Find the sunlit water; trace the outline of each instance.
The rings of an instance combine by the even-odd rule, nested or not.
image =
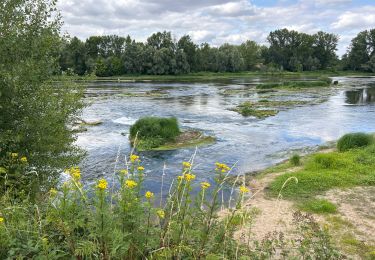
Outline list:
[[[119,153],[118,169],[123,168],[124,158],[131,150],[128,139],[129,127],[139,118],[145,116],[174,116],[178,118],[182,129],[198,129],[217,138],[217,142],[211,145],[198,148],[194,164],[198,182],[205,180],[212,181],[214,165],[215,161],[224,162],[230,165],[235,165],[233,173],[244,173],[262,169],[288,158],[293,153],[305,153],[328,141],[332,141],[349,132],[375,132],[375,78],[336,78],[340,84],[332,88],[297,92],[284,91],[260,93],[253,90],[256,79],[251,81],[237,80],[230,83],[141,83],[119,82],[92,82],[88,84],[87,99],[90,104],[84,111],[82,118],[88,121],[100,120],[104,123],[98,126],[88,127],[88,131],[80,134],[76,143],[89,153],[82,164],[84,179],[88,184],[99,177],[112,178],[116,159]],[[164,163],[166,166],[164,181],[167,186],[180,172],[182,162],[190,159],[195,150],[195,148],[169,151],[142,152],[140,155],[147,174],[146,187],[155,192],[159,192]],[[246,100],[266,99],[274,100],[326,100],[315,105],[306,105],[280,111],[276,116],[261,120],[250,117],[246,118],[235,112],[227,110]],[[150,91],[160,96],[127,97],[120,93],[143,93]],[[225,94],[227,89],[237,89],[235,93]]]

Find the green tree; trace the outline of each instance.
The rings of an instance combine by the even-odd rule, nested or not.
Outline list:
[[[14,152],[27,157],[30,169],[36,170],[38,174],[28,173],[22,177],[28,178],[29,182],[37,180],[42,184],[48,184],[54,181],[63,168],[69,165],[78,163],[80,151],[74,144],[75,136],[68,126],[72,124],[75,116],[82,107],[81,92],[75,85],[62,82],[58,84],[52,82],[52,75],[58,71],[58,51],[61,41],[59,35],[61,23],[55,7],[55,1],[39,0],[5,0],[0,2],[0,132],[0,168],[9,156],[8,152]],[[16,174],[8,168],[7,183],[17,186],[19,183]],[[0,177],[0,186],[4,187],[4,176],[3,173]]]
[[[76,37],[71,38],[73,39],[64,40],[62,49],[59,60],[60,66],[62,71],[72,70],[75,74],[79,75],[83,75],[87,72],[87,68],[86,59],[87,61],[86,52],[86,48],[84,43]]]
[[[197,60],[197,45],[192,41],[190,36],[188,35],[184,35],[186,36],[181,37],[177,44],[177,48],[185,53],[188,64],[191,71],[197,71],[197,64],[196,66]]]
[[[321,31],[313,35],[314,39],[314,54],[315,58],[319,60],[321,68],[321,69],[325,69],[331,66],[337,61],[337,57],[336,53],[337,49],[337,44],[339,39],[338,36],[333,34],[327,33]]]
[[[244,65],[245,70],[253,70],[257,64],[261,63],[262,62],[261,53],[261,46],[259,46],[256,42],[249,40],[244,43],[243,43],[239,46],[239,50],[243,59]]]

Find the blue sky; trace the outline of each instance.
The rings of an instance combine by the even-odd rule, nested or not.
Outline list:
[[[216,46],[226,42],[234,44],[238,44],[249,39],[262,44],[267,44],[266,39],[270,31],[282,28],[286,28],[308,33],[314,33],[321,30],[339,35],[340,39],[338,50],[339,55],[344,54],[352,39],[358,32],[371,28],[375,28],[375,0],[230,0],[160,0],[156,1],[150,0],[60,0],[58,4],[65,22],[63,30],[72,35],[84,39],[91,35],[103,35],[107,34],[130,35],[140,41],[146,40],[148,36],[154,32],[166,30],[171,31],[176,38],[180,37],[185,34],[189,34],[198,43],[207,42]]]

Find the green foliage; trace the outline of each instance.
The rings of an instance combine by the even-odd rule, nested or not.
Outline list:
[[[312,199],[310,200],[309,200],[300,205],[299,206],[300,209],[306,211],[319,214],[325,214],[336,213],[337,211],[337,206],[331,202],[325,199]]]
[[[151,191],[144,191],[144,169],[141,165],[139,156],[132,154],[125,168],[116,173],[115,177],[119,188],[114,192],[105,179],[99,179],[94,186],[84,191],[79,168],[75,167],[68,170],[70,179],[57,189],[52,189],[37,201],[37,205],[27,200],[14,199],[14,193],[8,192],[0,198],[0,258],[68,258],[72,257],[85,259],[99,257],[105,259],[125,259],[158,258],[162,257],[183,259],[187,258],[198,259],[219,251],[228,258],[233,258],[237,244],[234,239],[234,232],[243,226],[248,218],[246,210],[242,210],[243,193],[234,200],[236,207],[230,210],[227,217],[223,223],[218,216],[221,199],[220,191],[225,182],[225,177],[229,167],[224,164],[216,165],[221,169],[214,172],[215,186],[210,187],[210,183],[203,183],[198,195],[193,198],[193,184],[196,177],[191,171],[192,165],[188,162],[183,163],[181,173],[171,187],[164,187],[167,197],[162,206],[154,206],[160,205]]]
[[[361,185],[375,185],[375,173],[373,170],[375,166],[374,153],[375,155],[375,144],[370,146],[339,153],[334,152],[323,154],[318,154],[311,156],[302,170],[294,173],[287,173],[277,177],[270,185],[269,194],[272,196],[278,196],[280,192],[284,198],[298,200],[309,199],[326,191],[333,188],[350,187]],[[291,177],[298,178],[298,183],[290,182],[281,190],[286,180]]]
[[[344,69],[354,70],[357,71],[361,71],[374,72],[374,58],[375,40],[374,42],[375,36],[375,28],[370,30],[366,30],[359,33],[356,37],[352,39],[351,44],[349,48],[347,53],[344,58]]]
[[[296,154],[295,154],[291,156],[289,160],[290,164],[294,166],[299,166],[301,163],[301,159],[300,155]]]
[[[0,2],[0,15],[1,19],[0,28],[0,115],[0,167],[8,168],[8,157],[7,152],[14,152],[23,151],[22,156],[26,156],[31,169],[36,170],[38,174],[29,174],[29,182],[32,183],[37,178],[41,185],[55,181],[55,177],[68,165],[78,163],[80,151],[74,144],[75,138],[68,126],[74,122],[74,117],[82,107],[81,96],[81,89],[70,82],[52,82],[52,77],[58,70],[57,62],[58,56],[58,50],[61,42],[59,34],[60,24],[59,16],[55,13],[55,1],[39,0],[34,1],[26,0],[9,0]],[[8,169],[8,184],[13,183],[18,187],[18,176],[12,169]],[[0,186],[4,188],[4,178],[0,178]]]
[[[155,148],[164,144],[169,141],[172,141],[181,133],[179,128],[177,119],[173,117],[171,118],[145,117],[138,120],[135,124],[131,126],[130,131],[130,135],[129,137],[132,142],[136,141],[136,147],[142,149],[146,149]]]
[[[335,52],[337,50],[338,36],[336,35],[323,32],[319,32],[313,35],[310,35],[292,30],[284,29],[280,29],[270,33],[267,39],[270,45],[269,49],[263,52],[263,56],[267,63],[276,64],[283,69],[291,71],[313,70],[320,69],[326,69],[332,66],[336,63],[337,59]]]
[[[370,145],[374,142],[374,138],[372,135],[363,133],[351,133],[343,136],[338,140],[337,145],[337,149],[342,152],[351,149]]]

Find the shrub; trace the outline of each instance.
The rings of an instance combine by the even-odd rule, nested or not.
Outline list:
[[[343,136],[338,140],[337,145],[337,149],[341,152],[346,151],[350,149],[362,147],[370,145],[373,141],[374,139],[372,135],[363,133],[351,133]]]
[[[313,200],[309,200],[300,205],[300,208],[305,211],[321,214],[322,213],[336,213],[337,211],[337,206],[331,202],[325,199],[311,199]]]
[[[301,164],[300,159],[301,159],[299,155],[297,154],[295,154],[291,156],[289,160],[292,165],[295,166],[299,166]]]
[[[179,128],[177,119],[173,117],[171,118],[149,117],[145,117],[136,121],[136,122],[130,129],[130,140],[134,143],[136,136],[137,138],[136,148],[137,147],[141,149],[148,149],[155,148],[159,146],[164,144],[169,141],[172,141],[181,133]]]

